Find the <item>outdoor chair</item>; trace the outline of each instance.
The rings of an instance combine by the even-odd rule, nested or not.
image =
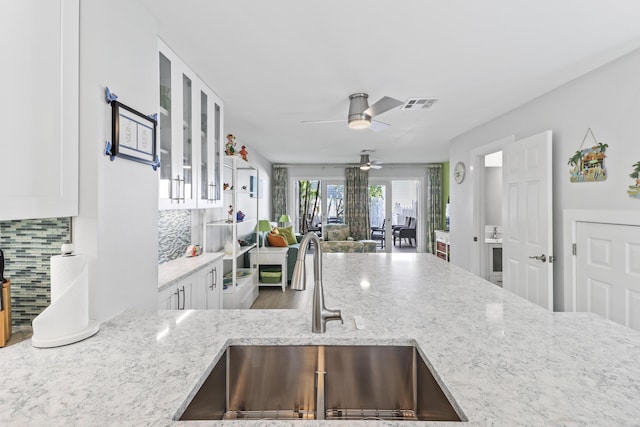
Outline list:
[[[399,247],[402,247],[402,239],[407,239],[411,245],[415,245],[416,233],[416,219],[412,217],[408,217],[408,226],[401,227],[397,227],[393,230],[393,234],[394,246],[396,245],[396,241],[399,241]]]

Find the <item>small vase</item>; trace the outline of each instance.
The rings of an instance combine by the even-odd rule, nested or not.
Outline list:
[[[224,252],[227,254],[231,254],[233,253],[234,245],[232,241],[230,240],[231,241],[227,241],[224,246]]]

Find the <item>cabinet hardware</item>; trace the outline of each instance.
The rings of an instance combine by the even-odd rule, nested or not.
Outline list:
[[[171,204],[175,200],[178,204],[180,201],[185,202],[185,192],[184,185],[185,187],[185,182],[184,178],[180,178],[180,175],[177,175],[177,177],[171,180],[170,196]],[[177,195],[178,196],[174,197],[174,187],[175,187]],[[182,191],[182,198],[180,194],[181,192],[181,184],[183,188]],[[174,186],[174,182],[176,183]]]
[[[181,309],[179,306],[179,297],[178,300],[178,309],[180,310],[184,310],[186,305],[185,304],[186,297],[185,296],[185,287],[183,284],[181,291],[183,294],[183,304]]]
[[[207,199],[207,201],[211,202],[215,201],[215,185],[212,181],[208,186]]]
[[[179,289],[176,289],[175,295],[176,293],[177,297],[177,304],[176,309],[180,310],[180,293]]]

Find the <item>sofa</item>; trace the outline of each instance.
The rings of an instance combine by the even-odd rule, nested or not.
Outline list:
[[[373,240],[354,240],[350,235],[350,230],[348,224],[327,224],[324,228],[324,240],[320,243],[321,248],[324,253],[363,253],[376,252],[376,242]]]

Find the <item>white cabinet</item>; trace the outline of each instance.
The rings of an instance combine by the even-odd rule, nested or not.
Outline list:
[[[197,274],[197,286],[195,306],[196,309],[221,309],[222,307],[223,274],[222,261],[219,261],[200,270]]]
[[[450,241],[449,232],[445,231],[437,230],[435,232],[436,247],[436,251],[435,255],[440,258],[446,261],[449,261],[450,253]]]
[[[158,309],[178,310],[201,309],[222,309],[223,268],[222,253],[194,257],[177,259],[159,266],[159,285],[161,289],[158,294]]]
[[[197,172],[198,177],[197,196],[197,208],[222,207],[222,164],[223,118],[222,102],[211,90],[201,83],[199,87],[199,132],[200,138],[198,162],[199,168]]]
[[[0,1],[0,37],[4,40],[2,52],[3,65],[0,69],[0,79],[3,83],[2,96],[4,101],[0,107],[0,168],[3,177],[0,187],[0,220],[77,216],[78,212],[78,182],[79,52],[79,0],[54,0],[40,2]]]
[[[221,163],[223,106],[220,100],[172,50],[159,40],[159,92],[160,97],[159,132],[160,163],[159,202],[160,209],[185,209],[217,207],[222,205],[220,182],[221,178]]]
[[[177,284],[171,285],[159,292],[158,299],[158,309],[177,310],[185,310],[194,308],[193,297],[193,293],[195,286],[196,275],[191,275],[179,281]]]

